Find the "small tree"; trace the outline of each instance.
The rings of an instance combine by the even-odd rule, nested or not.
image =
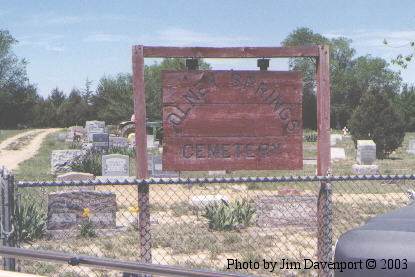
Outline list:
[[[400,113],[396,109],[389,100],[383,91],[376,89],[372,89],[365,93],[359,105],[353,113],[349,123],[351,134],[356,145],[356,140],[371,139],[376,143],[377,158],[382,159],[388,157],[390,153],[399,147],[402,143],[405,133],[405,124]]]

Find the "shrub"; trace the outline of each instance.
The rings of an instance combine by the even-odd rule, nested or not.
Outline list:
[[[353,113],[349,123],[350,128],[350,132],[356,145],[356,140],[371,139],[376,143],[377,158],[382,159],[388,157],[390,153],[399,147],[402,143],[405,133],[405,125],[402,117],[383,92],[381,91],[372,90],[367,92],[363,97],[359,105]]]
[[[46,216],[38,210],[34,203],[27,204],[21,203],[16,205],[14,215],[12,221],[14,232],[12,232],[10,239],[16,246],[20,246],[23,243],[31,243],[38,239],[42,238],[45,233],[46,225]]]
[[[213,230],[231,230],[242,227],[246,227],[250,224],[253,217],[255,213],[255,209],[245,199],[241,202],[237,201],[234,204],[230,204],[224,201],[219,204],[216,203],[206,206],[204,214],[202,216],[208,219],[209,228]]]
[[[90,221],[92,220],[87,219],[87,220],[82,221],[80,225],[79,226],[80,236],[84,238],[90,238],[97,237],[97,236],[94,224]]]
[[[102,160],[101,154],[100,152],[92,151],[88,151],[88,152],[76,161],[72,163],[71,167],[73,171],[81,172],[90,173],[96,176],[97,176],[101,175],[102,171]]]
[[[112,147],[108,149],[108,154],[117,154],[126,155],[130,157],[131,158],[135,158],[135,150],[132,148],[126,148]]]

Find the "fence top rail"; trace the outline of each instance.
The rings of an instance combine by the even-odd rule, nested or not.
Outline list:
[[[317,45],[290,47],[183,47],[149,46],[135,45],[134,48],[143,48],[143,57],[156,57],[160,58],[164,57],[181,58],[266,58],[281,57],[285,58],[292,57],[319,57],[319,46]]]
[[[182,184],[189,184],[236,183],[274,183],[297,182],[330,182],[347,181],[370,180],[415,180],[415,174],[409,175],[356,175],[334,176],[303,176],[259,177],[225,177],[203,178],[150,178],[146,179],[126,178],[113,178],[83,181],[20,181],[15,185],[20,188],[27,187],[37,187],[82,186],[111,185],[132,185],[157,184],[161,185]]]
[[[83,255],[77,255],[66,253],[53,251],[35,250],[19,248],[0,246],[0,255],[9,257],[30,259],[35,260],[49,261],[61,263],[67,263],[74,266],[84,266],[129,272],[136,273],[155,274],[163,276],[176,276],[199,277],[235,277],[250,276],[240,274],[216,272],[204,270],[192,270],[175,266],[171,266],[154,264],[149,264],[137,262],[132,262],[106,258],[101,258]]]

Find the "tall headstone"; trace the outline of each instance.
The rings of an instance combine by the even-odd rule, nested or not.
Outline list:
[[[157,147],[154,140],[154,136],[152,135],[147,135],[147,148],[149,149],[153,149]]]
[[[357,151],[356,160],[358,164],[365,165],[369,165],[373,164],[376,159],[376,145],[373,140],[358,140],[357,143]]]
[[[376,145],[373,140],[357,140],[357,151],[356,158],[357,164],[352,165],[352,173],[359,175],[376,175],[380,174],[379,170],[379,166],[374,163],[376,159]]]
[[[129,176],[129,156],[125,155],[115,154],[112,154],[108,155],[103,155],[102,158],[102,176]]]
[[[82,150],[74,150],[70,149],[72,150],[54,150],[52,151],[51,160],[51,172],[52,174],[68,172],[72,170],[71,165],[84,154]]]
[[[415,139],[411,139],[410,141],[409,139],[409,144],[408,148],[407,153],[415,155]]]
[[[162,178],[175,178],[180,177],[178,173],[174,171],[163,171],[162,164],[162,159],[160,155],[155,155],[149,154],[148,157],[148,170],[149,174],[151,177]]]
[[[68,229],[76,227],[84,220],[89,220],[94,224],[95,228],[116,228],[116,216],[117,206],[115,193],[110,192],[98,191],[81,190],[79,191],[62,191],[48,194],[48,206],[47,229],[52,230],[57,230]],[[89,212],[88,218],[84,217],[83,213],[86,208]]]
[[[86,121],[85,128],[86,131],[88,136],[88,138],[91,142],[92,136],[89,134],[98,133],[105,133],[105,122],[103,121]]]

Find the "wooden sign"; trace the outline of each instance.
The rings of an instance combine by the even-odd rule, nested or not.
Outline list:
[[[189,171],[194,170],[261,170],[284,169],[301,169],[303,164],[302,135],[302,80],[299,72],[251,71],[232,71],[162,71],[163,91],[163,127],[164,131],[163,150],[163,170]]]

